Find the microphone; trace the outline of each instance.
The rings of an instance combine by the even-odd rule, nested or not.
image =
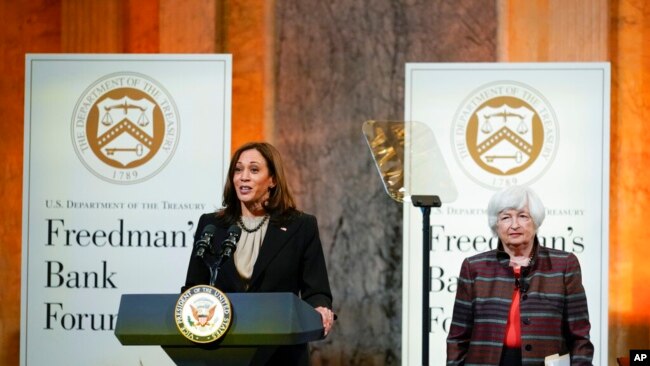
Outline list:
[[[223,259],[230,258],[236,249],[236,245],[240,237],[241,233],[241,228],[237,225],[231,225],[228,229],[227,233],[228,237],[223,241],[222,246],[223,247],[222,251],[222,255]]]
[[[212,237],[216,233],[216,228],[213,224],[209,224],[204,228],[200,238],[195,242],[196,252],[195,257],[203,258],[206,249],[209,249]]]

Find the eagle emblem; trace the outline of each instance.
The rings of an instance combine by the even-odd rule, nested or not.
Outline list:
[[[216,306],[217,305],[213,305],[209,307],[204,306],[200,306],[196,307],[192,305],[190,305],[191,310],[193,318],[199,326],[203,327],[211,325],[211,321],[215,314]]]
[[[197,285],[187,290],[181,294],[176,304],[174,315],[175,322],[178,329],[183,336],[192,341],[198,343],[207,343],[212,342],[220,338],[228,331],[232,317],[230,301],[226,295],[215,287],[204,285]]]

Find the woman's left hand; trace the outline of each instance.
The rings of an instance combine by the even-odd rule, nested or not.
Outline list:
[[[324,335],[327,336],[331,330],[332,327],[334,323],[334,314],[330,309],[323,307],[318,307],[314,309],[321,314],[324,331]]]

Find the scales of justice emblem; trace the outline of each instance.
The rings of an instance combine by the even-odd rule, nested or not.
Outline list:
[[[528,184],[540,178],[550,166],[557,152],[559,139],[558,121],[553,108],[543,95],[530,86],[515,81],[504,81],[486,84],[475,90],[459,105],[451,127],[451,138],[457,162],[467,175],[478,184],[490,189],[500,189],[506,186],[517,184]]]
[[[76,153],[88,170],[98,177],[111,183],[132,184],[147,180],[162,170],[173,156],[179,140],[180,126],[179,114],[172,97],[163,86],[145,75],[131,72],[122,72],[108,75],[91,84],[79,98],[75,107],[72,120],[72,138]]]
[[[476,138],[474,142],[474,154],[478,157],[477,162],[487,170],[493,171],[497,174],[508,174],[521,167],[525,166],[533,159],[534,145],[532,122],[535,112],[524,106],[514,108],[506,104],[497,107],[485,106],[476,112],[478,128],[476,132]]]
[[[159,146],[154,138],[153,111],[156,104],[144,98],[135,100],[126,96],[120,99],[105,98],[95,106],[99,110],[96,137],[97,151],[103,156],[108,164],[120,167],[127,167],[155,152]]]

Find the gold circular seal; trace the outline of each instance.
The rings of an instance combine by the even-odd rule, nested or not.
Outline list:
[[[183,336],[192,341],[198,343],[210,343],[222,337],[228,331],[231,321],[231,305],[229,300],[226,295],[215,287],[204,285],[198,285],[187,290],[180,295],[175,307],[175,322],[179,331]]]
[[[551,105],[545,97],[531,86],[518,82],[505,80],[488,83],[473,91],[459,106],[454,117],[451,136],[451,142],[454,147],[455,157],[460,166],[472,180],[490,189],[497,189],[516,184],[529,184],[540,178],[552,164],[559,146],[559,135],[558,120]]]
[[[79,158],[89,171],[98,177],[111,183],[124,184],[135,184],[153,177],[167,165],[173,156],[179,141],[180,127],[180,117],[172,96],[162,85],[149,76],[133,72],[119,72],[105,76],[91,84],[78,99],[73,113],[71,129],[73,145]]]

